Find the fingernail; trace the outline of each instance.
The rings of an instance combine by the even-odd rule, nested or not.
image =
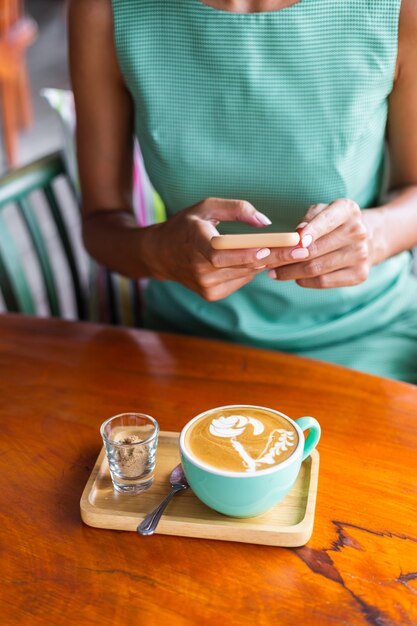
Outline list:
[[[301,240],[301,244],[303,248],[307,248],[312,242],[313,241],[313,237],[311,235],[307,234],[308,235],[303,236]]]
[[[274,279],[278,276],[277,275],[275,270],[270,270],[268,273],[268,275],[270,278]]]
[[[255,214],[255,217],[259,223],[260,222],[263,225],[271,225],[272,223],[271,221],[267,216],[262,213],[257,211]]]
[[[309,251],[304,248],[296,248],[291,251],[291,257],[294,259],[300,259],[307,258],[309,255]]]
[[[307,222],[303,222],[299,224],[298,224],[296,228],[296,230],[301,229],[308,225],[308,223]]]
[[[263,249],[258,250],[256,254],[256,258],[260,260],[261,259],[268,257],[271,253],[271,250],[267,248],[263,248]]]

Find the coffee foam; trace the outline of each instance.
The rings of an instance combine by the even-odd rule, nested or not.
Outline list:
[[[185,447],[193,456],[196,460],[215,469],[233,472],[252,473],[270,468],[283,462],[296,450],[299,441],[297,432],[293,425],[282,416],[266,409],[259,407],[236,406],[212,411],[202,416],[189,427],[185,435]]]

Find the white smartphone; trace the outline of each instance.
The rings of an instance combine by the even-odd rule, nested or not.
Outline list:
[[[300,236],[298,232],[278,233],[274,233],[271,232],[267,233],[233,234],[215,236],[211,240],[211,244],[213,248],[219,250],[253,248],[257,248],[292,247],[297,246],[300,242]]]

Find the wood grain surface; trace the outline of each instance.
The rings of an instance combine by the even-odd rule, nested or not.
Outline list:
[[[287,355],[186,337],[55,320],[6,315],[0,317],[0,478],[0,523],[2,578],[0,597],[1,623],[5,625],[165,625],[297,626],[302,625],[417,625],[417,387]],[[123,411],[140,411],[156,416],[163,430],[177,431],[193,416],[209,407],[239,403],[257,404],[279,409],[293,418],[310,414],[321,421],[320,474],[313,536],[306,546],[294,549],[160,535],[141,537],[131,532],[97,529],[84,525],[80,517],[80,498],[101,447],[99,427],[104,418]]]

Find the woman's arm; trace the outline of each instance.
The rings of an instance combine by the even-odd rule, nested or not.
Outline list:
[[[111,2],[107,0],[71,0],[69,11],[69,50],[71,77],[75,100],[77,119],[77,157],[82,195],[82,221],[84,242],[90,254],[104,264],[127,275],[134,276],[146,275],[147,270],[141,263],[141,256],[136,253],[140,242],[136,220],[131,205],[133,137],[133,112],[131,98],[124,84],[117,64],[113,39]]]
[[[214,251],[210,244],[211,237],[219,234],[215,227],[221,220],[238,220],[260,228],[271,222],[246,201],[212,198],[204,199],[196,205],[185,209],[163,223],[143,228],[138,226],[131,207],[132,173],[133,104],[118,66],[113,37],[113,18],[110,0],[71,0],[69,15],[69,34],[71,77],[75,98],[77,118],[77,153],[82,195],[82,217],[84,242],[89,253],[107,267],[133,278],[148,276],[177,281],[209,300],[216,300],[226,296],[250,281],[264,267],[262,259],[270,254],[270,250]]]
[[[384,257],[386,258],[417,245],[417,3],[412,0],[403,0],[401,10],[399,33],[399,44],[395,85],[389,101],[388,136],[388,145],[390,157],[391,177],[391,199],[380,209],[382,229],[385,234],[386,246]]]

